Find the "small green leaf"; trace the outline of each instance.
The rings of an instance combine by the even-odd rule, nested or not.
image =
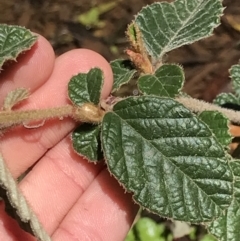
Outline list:
[[[101,90],[103,85],[103,74],[101,70],[97,68],[92,68],[87,74],[83,73],[81,73],[77,75],[72,77],[68,85],[68,93],[69,97],[74,104],[79,105],[90,102],[96,105],[99,103],[101,94]]]
[[[147,95],[153,95],[167,97],[175,97],[180,91],[183,85],[184,79],[184,73],[181,67],[177,65],[171,64],[165,64],[158,68],[154,74],[155,75],[144,75],[139,78],[138,83],[139,90],[144,94]]]
[[[219,241],[239,241],[240,235],[240,162],[236,160],[236,161],[231,162],[231,166],[235,176],[234,191],[234,197],[230,205],[227,210],[223,213],[221,217],[216,220],[209,225],[208,228],[210,232],[211,233],[218,238]]]
[[[145,240],[148,241],[160,241],[162,240],[161,236],[164,231],[164,225],[160,225],[153,221],[152,219],[146,217],[144,218],[140,218],[138,222],[134,225],[136,226],[134,227],[138,234],[139,239],[143,241]]]
[[[23,27],[17,26],[8,25],[4,24],[0,24],[0,68],[4,63],[5,61],[12,60],[16,60],[17,56],[22,52],[30,49],[36,41],[37,37],[38,36],[34,35],[28,30]]]
[[[78,18],[78,20],[79,22],[87,27],[104,27],[105,25],[106,24],[102,21],[100,21],[100,16],[105,13],[113,9],[118,4],[114,1],[106,3],[98,4],[97,3],[97,7],[93,7],[88,11],[79,15]]]
[[[29,96],[29,90],[28,90],[24,88],[18,88],[8,93],[4,100],[3,109],[8,111],[12,109],[13,105],[14,106],[23,100],[28,98]]]
[[[130,61],[117,59],[118,60],[115,60],[110,63],[111,65],[114,77],[114,81],[112,91],[113,92],[117,91],[122,85],[128,83],[133,77],[136,72],[136,70],[131,66]]]
[[[222,106],[227,104],[240,105],[240,65],[233,65],[230,70],[230,75],[232,80],[233,86],[234,94],[230,93],[222,93],[217,96],[214,100],[213,102],[218,105],[220,105]]]
[[[129,40],[133,46],[136,46],[137,44],[138,38],[137,40],[137,35],[135,27],[133,23],[132,23],[128,25],[127,32],[126,31],[127,36],[129,39]]]
[[[132,228],[129,232],[125,240],[126,241],[165,241],[169,240],[169,241],[173,240],[169,237],[169,238],[164,237],[166,236],[164,232],[165,231],[165,227],[164,224],[159,224],[154,221],[150,218],[145,217],[141,217],[137,222]]]
[[[134,233],[132,229],[128,232],[127,236],[124,241],[136,241]]]
[[[141,32],[146,49],[148,53],[155,61],[162,58],[164,54],[174,49],[186,44],[189,44],[210,35],[215,27],[219,25],[220,21],[220,15],[222,14],[223,8],[220,0],[177,0],[171,3],[163,2],[157,2],[143,8],[137,15],[135,21]]]
[[[222,93],[220,94],[215,98],[213,102],[214,104],[222,106],[226,104],[231,104],[240,105],[240,101],[234,94],[230,93]]]
[[[110,171],[127,190],[133,192],[133,198],[141,205],[151,211],[165,217],[192,222],[197,222],[210,221],[215,217],[220,216],[222,212],[230,203],[232,199],[233,185],[233,175],[228,163],[229,158],[222,147],[208,127],[205,123],[201,121],[182,105],[176,101],[168,98],[163,98],[152,96],[143,96],[139,97],[131,97],[117,103],[113,108],[113,112],[109,112],[105,114],[102,124],[102,141],[104,154]]]
[[[239,100],[240,96],[240,65],[233,65],[230,70],[230,74],[233,84],[233,88],[235,92],[238,97]],[[239,101],[240,103],[240,100]]]
[[[232,140],[232,138],[229,132],[229,126],[228,128],[229,121],[222,113],[215,111],[203,111],[199,116],[199,118],[207,124],[211,130],[215,135],[219,142],[220,143],[225,147],[228,147]]]
[[[95,162],[103,159],[100,142],[100,126],[98,125],[93,125],[85,123],[86,124],[83,124],[73,131],[72,135],[72,139],[74,150],[80,155],[85,157],[90,161]]]

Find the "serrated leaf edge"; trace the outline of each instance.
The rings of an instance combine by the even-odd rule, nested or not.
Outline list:
[[[102,137],[103,139],[102,130],[100,135],[101,141],[102,150],[104,158],[108,171],[112,177],[113,176],[116,179],[120,186],[122,186],[126,194],[127,193],[131,193],[133,202],[149,212],[165,218],[169,220],[177,220],[177,219],[169,217],[163,215],[159,215],[158,213],[153,211],[139,203],[135,200],[134,196],[134,192],[132,191],[127,190],[127,189],[124,184],[120,182],[116,176],[111,172],[106,156],[104,151]],[[231,157],[218,141],[214,134],[211,130],[207,124],[200,119],[198,117],[196,114],[192,113],[192,115],[196,117],[198,120],[199,121],[206,125],[206,126],[210,131],[212,134],[212,136],[216,141],[222,148],[226,158],[226,164],[230,167],[231,173],[233,177],[232,188],[232,199],[228,206],[227,206],[224,208],[223,208],[216,204],[217,207],[223,211],[228,209],[228,208],[231,204],[232,201],[234,197],[233,189],[234,181],[234,175],[229,163],[230,163]],[[188,222],[192,223],[190,224],[203,225],[213,221],[217,219],[219,216],[215,217],[213,217],[211,221],[205,222],[198,222],[186,221]],[[159,98],[171,99],[177,102],[175,99],[167,97],[163,97],[153,96]],[[123,100],[130,98],[139,98],[137,97],[133,97],[131,96],[126,98]],[[179,104],[188,109],[188,108],[181,103],[179,101]],[[112,111],[109,111],[114,113],[113,109]],[[212,199],[211,201],[214,203],[214,202]]]

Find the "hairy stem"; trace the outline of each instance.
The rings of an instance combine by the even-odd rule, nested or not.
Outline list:
[[[240,112],[223,108],[213,104],[205,102],[201,100],[194,99],[189,97],[179,97],[175,99],[186,107],[194,112],[199,113],[203,112],[204,111],[218,111],[225,115],[231,122],[238,124],[240,124]]]
[[[60,118],[72,115],[74,107],[70,105],[66,105],[61,107],[56,107],[48,109],[31,110],[19,111],[21,110],[13,111],[1,111],[0,114],[0,128],[3,128],[15,125],[26,123],[30,121],[37,120],[43,120],[51,118]]]
[[[0,111],[0,129],[2,129],[13,126],[13,125],[26,124],[31,121],[40,120],[44,120],[52,118],[62,118],[67,116],[72,117],[75,121],[79,122],[84,122],[96,124],[101,122],[103,117],[106,112],[99,107],[91,103],[85,103],[84,105],[78,106],[67,105],[59,107],[50,108],[48,109],[28,110],[20,111],[22,110],[14,111],[11,110],[7,111]]]

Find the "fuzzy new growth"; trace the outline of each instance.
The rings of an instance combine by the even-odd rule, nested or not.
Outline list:
[[[148,74],[152,74],[153,72],[153,67],[151,62],[150,57],[147,52],[144,45],[140,30],[139,29],[135,22],[134,22],[128,26],[128,29],[126,33],[129,40],[132,46],[133,50],[127,49],[126,52],[130,59],[138,69],[140,69],[143,73]]]
[[[97,124],[101,122],[103,117],[105,113],[105,111],[91,103],[86,103],[81,106],[77,107],[74,108],[73,111],[72,117],[77,121],[79,121],[89,123]]]

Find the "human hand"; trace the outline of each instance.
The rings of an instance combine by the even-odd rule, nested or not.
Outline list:
[[[136,214],[138,207],[133,203],[129,194],[125,194],[122,188],[110,175],[103,164],[92,164],[75,154],[71,146],[69,134],[77,124],[69,118],[62,120],[48,120],[42,127],[34,129],[28,129],[24,127],[18,127],[6,133],[0,140],[0,150],[12,174],[16,178],[30,167],[36,163],[32,170],[21,182],[19,186],[29,203],[53,241],[122,241],[126,235]],[[43,37],[39,36],[37,44],[28,52],[18,58],[18,62],[8,67],[0,74],[0,102],[3,103],[3,99],[9,91],[21,87],[28,88],[32,94],[19,108],[24,109],[34,109],[61,106],[69,102],[67,96],[67,83],[72,76],[80,72],[87,72],[94,67],[98,67],[103,70],[105,78],[102,97],[106,98],[110,93],[112,85],[112,73],[109,64],[99,55],[89,50],[80,49],[70,51],[56,58],[50,45]],[[31,241],[36,240],[31,235],[21,230],[17,223],[4,212],[4,202],[0,202],[0,240],[9,241]]]

